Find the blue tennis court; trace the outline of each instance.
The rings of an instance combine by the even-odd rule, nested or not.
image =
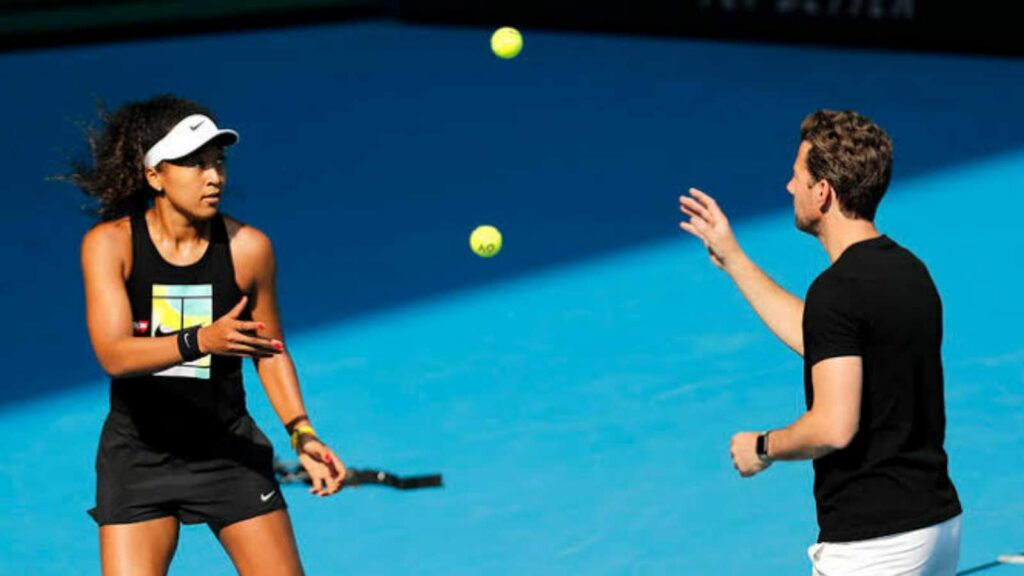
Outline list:
[[[284,487],[308,574],[372,574],[808,574],[805,549],[816,537],[810,463],[780,464],[753,479],[740,479],[731,466],[727,445],[733,432],[785,425],[803,412],[802,361],[774,339],[699,243],[678,229],[677,196],[692,185],[716,195],[747,252],[784,286],[801,296],[828,259],[815,240],[794,230],[791,199],[784,188],[798,143],[800,118],[815,108],[855,108],[884,125],[895,141],[895,180],[879,211],[879,228],[927,262],[945,305],[946,447],[965,511],[962,568],[1024,549],[1024,470],[1014,462],[1024,443],[1024,349],[1018,330],[1022,247],[1016,219],[1024,207],[1023,62],[1007,59],[524,31],[525,49],[516,60],[500,61],[487,48],[491,30],[353,22],[335,25],[0,54],[6,136],[0,142],[6,201],[0,215],[7,263],[0,288],[6,374],[0,414],[0,574],[99,573],[96,526],[85,512],[94,503],[96,443],[108,405],[107,383],[87,341],[78,255],[79,241],[90,224],[77,189],[45,178],[67,170],[66,156],[85,153],[76,122],[93,120],[96,97],[110,106],[168,91],[206,103],[242,138],[231,154],[226,212],[266,231],[275,240],[283,321],[311,417],[347,464],[405,473],[443,472],[445,489],[405,493],[364,486],[321,501],[298,487]],[[201,526],[185,528],[170,574],[232,574],[231,562],[208,530]],[[245,368],[250,410],[283,457],[291,450],[250,365]],[[499,226],[506,241],[500,256],[481,260],[468,249],[468,235],[479,223]]]

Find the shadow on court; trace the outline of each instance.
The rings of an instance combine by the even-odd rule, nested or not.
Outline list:
[[[526,32],[526,49],[516,61],[498,61],[486,49],[487,30],[410,27],[387,23],[354,24],[3,55],[0,75],[18,80],[0,99],[9,114],[0,156],[8,184],[4,212],[6,269],[0,295],[8,330],[3,404],[64,389],[101,375],[85,333],[77,244],[90,222],[76,211],[83,200],[73,188],[42,179],[65,168],[62,150],[75,150],[81,140],[71,120],[91,118],[94,96],[112,104],[170,91],[209,103],[224,124],[242,132],[241,143],[232,153],[227,211],[269,232],[276,244],[285,327],[291,331],[365,315],[472,286],[508,279],[680,234],[675,197],[691,184],[714,193],[734,219],[752,218],[790,205],[785,189],[803,115],[817,107],[856,108],[888,127],[896,142],[896,179],[1019,148],[1024,142],[1013,122],[1024,87],[1021,62],[983,59]],[[505,233],[505,251],[495,260],[476,259],[466,247],[469,231],[487,222]]]

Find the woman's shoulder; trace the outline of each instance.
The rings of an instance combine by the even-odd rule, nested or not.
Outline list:
[[[129,215],[112,220],[103,221],[96,224],[85,233],[82,243],[83,251],[104,250],[116,250],[130,247],[131,237],[131,224]]]
[[[268,235],[256,227],[224,214],[223,216],[229,240],[232,253],[236,258],[250,259],[259,261],[272,256],[272,248],[271,241]]]

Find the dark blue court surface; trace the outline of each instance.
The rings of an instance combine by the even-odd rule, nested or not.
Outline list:
[[[791,200],[785,189],[804,114],[821,107],[858,109],[888,128],[896,143],[895,181],[879,212],[879,227],[928,263],[944,300],[948,435],[951,470],[965,506],[962,567],[976,565],[1024,547],[1019,453],[1024,444],[1024,346],[1018,334],[1022,246],[1015,222],[1024,205],[1023,62],[1010,60],[525,32],[525,50],[515,61],[500,61],[488,51],[489,30],[421,28],[378,22],[0,55],[5,137],[0,143],[6,200],[1,214],[7,263],[0,289],[0,311],[6,319],[4,400],[0,400],[0,573],[62,574],[99,572],[96,528],[84,511],[93,504],[95,447],[107,400],[106,383],[87,343],[77,245],[90,222],[78,209],[85,199],[68,185],[43,180],[66,169],[65,153],[84,152],[75,122],[92,119],[96,97],[111,105],[168,91],[203,101],[243,137],[231,153],[228,212],[267,231],[276,243],[285,324],[313,421],[351,466],[381,467],[402,473],[444,472],[445,489],[407,493],[364,487],[321,501],[298,489],[285,489],[309,574],[797,574],[811,571],[804,550],[816,538],[809,463],[779,464],[752,480],[739,479],[728,458],[731,433],[784,425],[803,410],[801,362],[771,336],[697,242],[677,229],[676,196],[693,184],[717,196],[748,252],[787,288],[801,295],[828,260],[817,242],[793,229]],[[185,529],[171,574],[231,574],[230,562],[206,528]],[[250,409],[284,455],[286,440],[251,369],[247,371]],[[474,257],[466,244],[471,229],[486,222],[503,229],[506,248],[493,260]]]

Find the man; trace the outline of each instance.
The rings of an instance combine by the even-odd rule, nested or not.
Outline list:
[[[959,555],[961,506],[948,473],[944,449],[945,421],[941,357],[942,315],[940,297],[922,261],[876,229],[873,220],[891,176],[892,142],[884,130],[857,112],[821,110],[808,115],[801,124],[801,141],[787,190],[793,197],[796,227],[820,240],[832,263],[811,285],[804,302],[775,283],[745,255],[734,236],[726,216],[711,197],[696,189],[680,198],[680,210],[690,218],[679,226],[705,243],[712,262],[728,273],[763,321],[787,345],[803,357],[807,412],[789,426],[763,433],[743,432],[732,437],[731,454],[735,466],[744,478],[762,472],[775,460],[814,460],[819,539],[808,551],[816,575],[954,575]]]

